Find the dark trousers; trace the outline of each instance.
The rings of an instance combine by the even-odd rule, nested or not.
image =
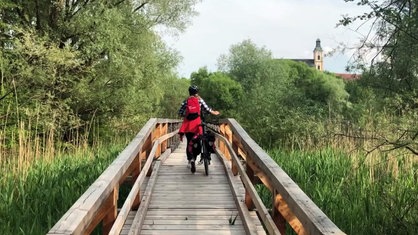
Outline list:
[[[195,149],[194,147],[193,151],[188,151],[190,143],[195,135],[195,133],[189,132],[185,133],[185,135],[187,140],[186,153],[188,162],[189,161],[193,159],[196,160],[196,158],[200,153],[200,143],[197,145],[199,145],[198,149]]]

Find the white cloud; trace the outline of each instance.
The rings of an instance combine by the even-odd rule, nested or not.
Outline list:
[[[186,77],[192,72],[197,71],[200,67],[207,66],[211,71],[216,70],[216,62],[220,55],[228,53],[230,46],[241,42],[246,39],[250,39],[259,46],[264,46],[271,51],[276,58],[312,58],[312,52],[315,46],[316,39],[320,38],[323,49],[327,52],[337,47],[338,43],[353,44],[357,39],[357,35],[348,29],[334,27],[343,15],[356,15],[365,11],[354,4],[346,3],[342,0],[216,0],[207,0],[197,5],[197,11],[201,14],[192,20],[192,25],[182,34],[175,38],[165,38],[169,45],[179,51],[184,59],[178,69],[179,75]],[[338,55],[325,59],[324,64],[325,69],[334,72],[342,72],[350,55]]]

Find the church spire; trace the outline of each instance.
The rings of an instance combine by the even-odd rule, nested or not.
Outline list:
[[[316,41],[316,45],[313,51],[314,57],[314,63],[317,70],[322,71],[323,71],[323,50],[320,43],[320,39],[317,39]]]
[[[317,51],[321,51],[322,52],[323,51],[321,46],[321,42],[320,39],[317,39],[316,42],[316,46],[314,50],[314,52]]]

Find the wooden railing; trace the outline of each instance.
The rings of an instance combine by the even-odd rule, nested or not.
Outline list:
[[[179,141],[176,135],[180,122],[179,120],[159,119],[154,118],[149,120],[137,135],[112,163],[75,203],[53,227],[48,234],[90,234],[101,222],[103,234],[107,234],[112,231],[120,231],[121,226],[126,218],[128,211],[132,208],[137,208],[141,202],[140,188],[145,176],[151,174],[152,170],[151,164],[154,159],[158,159],[163,152],[169,153],[171,148],[175,148]],[[129,196],[125,201],[123,206],[119,213],[117,208],[119,191],[120,185],[127,181],[135,181],[134,185]]]
[[[285,234],[286,224],[287,222],[297,234],[344,234],[312,201],[287,174],[279,166],[246,132],[235,119],[227,119],[222,121],[218,128],[221,135],[217,141],[218,149],[218,153],[231,162],[231,170],[233,175],[240,175],[242,181],[246,189],[245,196],[245,203],[248,209],[257,209],[256,210],[266,229],[271,234],[276,234],[278,229],[281,234]],[[262,184],[266,186],[272,194],[271,203],[274,207],[267,213],[265,208],[254,188],[255,184]],[[272,220],[277,228],[272,227]]]
[[[225,168],[228,177],[239,176],[245,187],[245,200],[243,204],[236,200],[244,222],[246,220],[244,211],[255,210],[262,222],[268,234],[285,234],[286,223],[298,234],[344,234],[312,201],[298,186],[278,165],[245,131],[235,119],[225,119],[217,126],[212,126],[220,132],[217,139],[217,154],[230,166]],[[130,210],[145,206],[147,200],[142,200],[143,195],[140,194],[140,188],[146,176],[150,176],[153,170],[152,164],[158,167],[160,163],[153,161],[167,156],[179,143],[177,133],[181,120],[157,119],[153,118],[149,120],[137,135],[112,163],[75,203],[53,227],[48,234],[89,234],[101,223],[103,234],[119,234]],[[272,192],[271,202],[273,208],[266,208],[255,190],[255,184],[263,184]],[[127,181],[134,182],[131,190],[118,213],[117,205],[120,185]],[[254,228],[249,224],[244,224],[247,234],[254,234]],[[233,197],[240,198],[238,190],[232,189]],[[146,190],[144,198],[151,193]],[[141,217],[134,219],[140,221]]]

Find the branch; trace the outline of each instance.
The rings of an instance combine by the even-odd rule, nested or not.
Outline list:
[[[0,101],[7,97],[8,95],[12,93],[12,91],[10,91],[4,95],[1,97],[0,96]]]
[[[133,10],[133,14],[134,13],[138,11],[142,8],[147,4],[150,2],[146,1],[142,3],[137,7]]]
[[[394,26],[395,28],[404,33],[413,39],[417,41],[418,41],[418,38],[414,35],[405,30],[400,26],[397,24],[393,22],[384,15],[381,15],[381,19],[382,19],[386,22]],[[406,1],[399,9],[398,13],[397,11],[397,16],[401,17],[400,16],[401,12],[405,6],[406,5]],[[386,7],[388,7],[394,3],[392,2]],[[385,8],[379,8],[383,10]]]

